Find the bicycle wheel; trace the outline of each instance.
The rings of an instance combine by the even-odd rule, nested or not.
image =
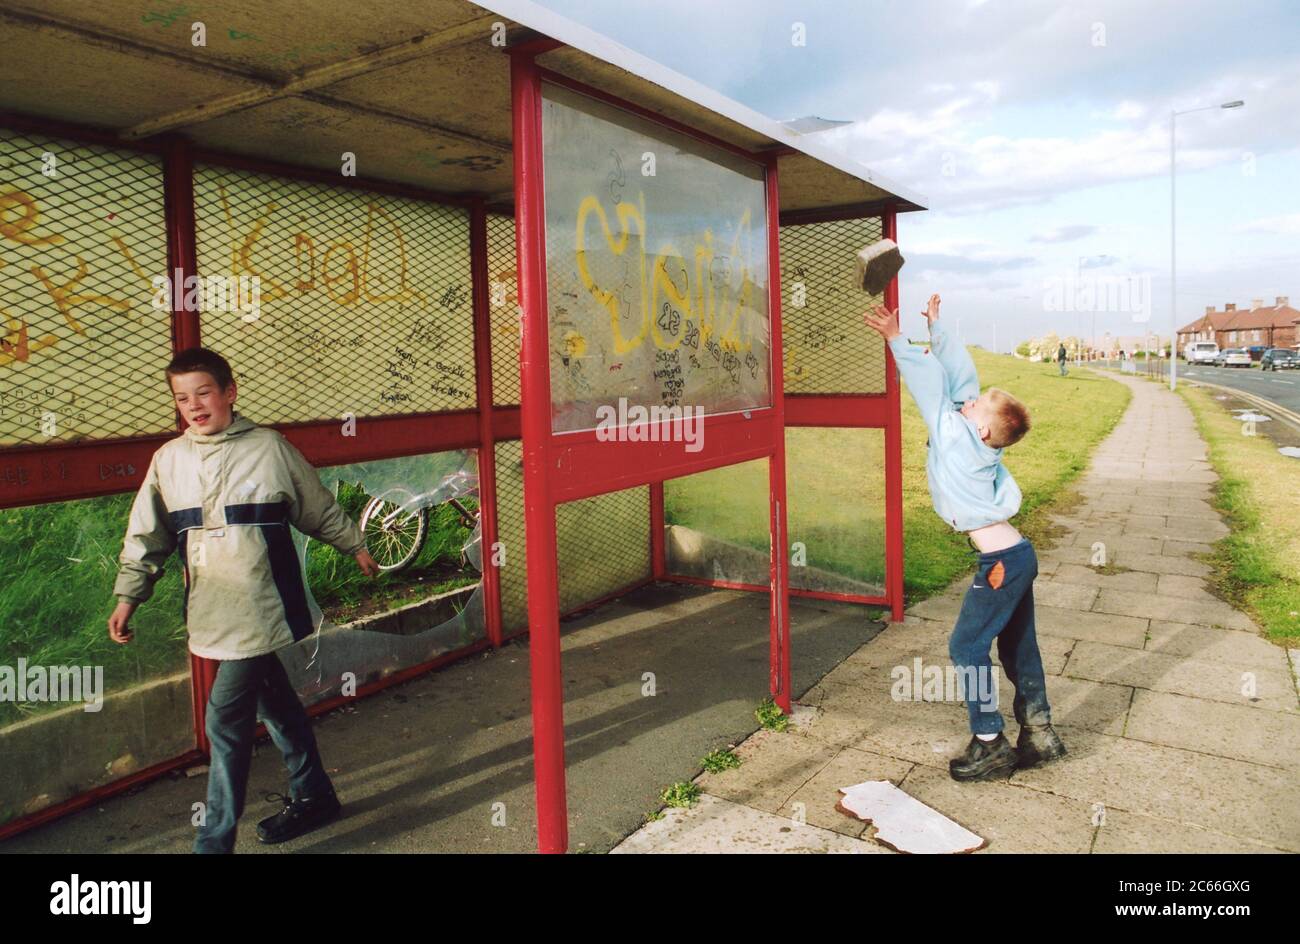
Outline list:
[[[375,497],[367,504],[359,523],[365,537],[368,550],[382,572],[395,572],[406,568],[417,558],[425,543],[428,532],[428,511],[423,506],[414,511],[399,512],[399,504]]]

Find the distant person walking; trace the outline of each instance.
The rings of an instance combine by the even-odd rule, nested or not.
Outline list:
[[[1066,366],[1067,352],[1065,347],[1062,341],[1059,346],[1056,354],[1061,376],[1065,376],[1069,373]]]

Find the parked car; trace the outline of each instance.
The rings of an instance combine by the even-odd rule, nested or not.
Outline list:
[[[1231,367],[1252,367],[1253,363],[1247,350],[1243,348],[1226,348],[1216,356],[1213,362],[1216,366]]]
[[[1184,349],[1184,356],[1187,363],[1211,363],[1218,354],[1219,350],[1217,343],[1213,341],[1195,341],[1187,344]]]
[[[1279,348],[1274,348],[1266,351],[1261,359],[1261,366],[1262,370],[1300,369],[1300,353],[1293,349]]]

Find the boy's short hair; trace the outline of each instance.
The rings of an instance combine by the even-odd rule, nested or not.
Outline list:
[[[989,445],[995,448],[1005,448],[1018,442],[1030,430],[1030,417],[1027,408],[1012,395],[998,388],[990,388],[989,392],[994,415],[990,430]]]
[[[227,360],[215,351],[202,347],[193,347],[176,354],[166,368],[165,373],[169,386],[172,377],[181,374],[195,372],[206,372],[212,376],[223,392],[233,383],[233,371]]]

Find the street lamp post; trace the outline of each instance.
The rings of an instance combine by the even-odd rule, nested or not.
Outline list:
[[[1216,106],[1209,106],[1181,111],[1171,111],[1170,161],[1171,195],[1171,296],[1170,307],[1171,329],[1171,342],[1169,372],[1169,386],[1171,391],[1176,390],[1177,336],[1176,263],[1176,118],[1181,115],[1218,108],[1227,109],[1244,106],[1244,101],[1236,100]]]

